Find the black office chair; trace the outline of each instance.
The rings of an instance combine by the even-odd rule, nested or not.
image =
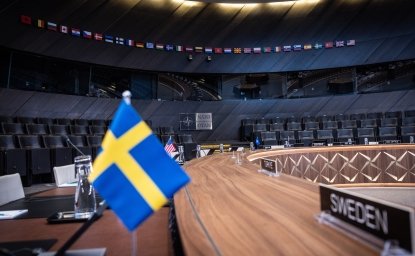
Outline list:
[[[306,130],[302,131],[298,131],[298,136],[300,143],[301,143],[305,146],[311,146],[316,137],[315,136],[315,130]]]
[[[15,122],[15,118],[11,116],[0,116],[0,123],[13,123]]]
[[[39,117],[36,119],[36,123],[41,124],[45,124],[50,125],[54,124],[54,120],[51,118],[43,117]]]
[[[72,164],[73,162],[72,148],[69,147],[62,136],[60,135],[43,135],[42,137],[45,147],[49,149],[50,151],[51,160],[52,166],[62,166]]]
[[[171,135],[175,134],[175,131],[173,127],[171,126],[166,126],[164,127],[160,127],[160,133],[163,135]]]
[[[75,148],[78,148],[83,154],[92,156],[92,148],[88,146],[87,139],[86,141],[86,136],[76,135],[68,135],[67,137],[69,140],[70,143],[71,141],[73,145],[77,147],[72,149],[72,153],[73,157],[75,157],[81,155],[83,155]]]
[[[405,110],[404,113],[404,117],[415,117],[415,110]]]
[[[270,123],[271,124],[283,124],[283,126],[286,122],[286,118],[280,117],[273,117],[275,118],[271,118]]]
[[[345,114],[337,114],[334,116],[334,120],[337,121],[349,120],[349,115]]]
[[[335,138],[336,134],[333,132],[338,130],[327,129],[323,129],[321,130],[317,130],[317,140],[320,141],[321,141],[326,144],[331,143],[333,143]]]
[[[346,129],[355,129],[359,127],[360,123],[358,120],[342,120],[341,122],[340,120],[340,124],[341,128]]]
[[[395,117],[390,117],[392,118],[384,118],[380,120],[380,126],[385,127],[395,127],[400,126],[400,122],[399,122],[400,120],[399,119]]]
[[[366,114],[364,113],[352,113],[354,114],[350,114],[349,117],[350,120],[361,120],[366,119]]]
[[[28,176],[34,179],[39,177],[40,181],[45,181],[44,178],[46,178],[49,182],[52,177],[52,170],[50,154],[50,150],[44,147],[41,142],[39,136],[35,135],[18,135],[17,137],[21,148],[26,150],[27,162]]]
[[[274,124],[270,124],[269,127],[269,131],[283,131],[285,130],[284,123],[272,123]]]
[[[16,135],[18,135],[27,134],[25,125],[21,123],[3,123],[3,129],[5,134]]]
[[[86,137],[88,144],[92,151],[92,159],[93,161],[96,157],[99,151],[99,149],[101,146],[102,141],[103,137],[99,135],[88,135]]]
[[[267,131],[268,127],[268,125],[266,124],[254,124],[252,128],[252,133],[250,137],[250,141],[252,141],[256,139],[261,137],[261,133]]]
[[[357,130],[355,130],[356,128],[343,128],[337,130],[337,142],[355,144],[355,138],[357,135]]]
[[[334,117],[330,115],[321,115],[323,116],[318,116],[317,119],[320,123],[330,121],[334,121]]]
[[[92,119],[94,120],[90,120],[90,125],[99,126],[103,126],[105,127],[106,125],[106,121],[102,119]]]
[[[380,119],[384,118],[384,116],[382,112],[375,112],[371,113],[367,113],[366,115],[366,119]]]
[[[415,126],[402,126],[401,129],[401,141],[404,143],[415,143]]]
[[[33,117],[16,117],[15,119],[17,123],[18,123],[28,124],[35,123],[35,120],[37,120]]]
[[[338,121],[323,121],[322,124],[322,129],[326,130],[331,129],[337,129],[339,128]]]
[[[261,132],[261,141],[263,146],[274,146],[278,145],[279,137],[277,139],[277,132],[279,136],[279,132],[271,131],[264,131],[266,132]]]
[[[72,124],[72,120],[67,118],[56,118],[55,120],[55,124],[62,125],[70,125]]]
[[[182,145],[183,147],[185,160],[188,161],[194,158],[196,158],[197,144],[193,139],[192,135],[188,134],[179,134],[178,137],[179,145]]]
[[[74,125],[87,126],[90,124],[89,120],[87,119],[76,119],[72,120],[72,122]]]
[[[365,119],[360,121],[360,127],[363,128],[375,128],[379,126],[379,119]]]
[[[384,143],[395,143],[399,142],[398,137],[398,132],[397,127],[388,126],[386,127],[380,127],[378,128],[379,136],[379,140]]]
[[[288,131],[298,131],[303,130],[302,125],[300,122],[287,122],[286,126]]]
[[[44,135],[49,134],[49,127],[45,124],[39,124],[29,123],[31,124],[26,124],[26,129],[28,134],[33,135]]]
[[[295,144],[297,139],[297,135],[296,131],[281,131],[280,134],[280,139],[279,144],[282,145],[287,145],[285,144],[291,145]]]
[[[17,147],[13,135],[0,135],[0,175],[4,175],[8,174],[19,173],[22,177],[27,178],[26,154],[25,150]],[[26,185],[30,186],[31,185],[26,182],[25,186]]]
[[[89,128],[92,136],[93,135],[102,136],[106,133],[107,129],[106,126],[93,125],[89,126]]]
[[[377,132],[374,130],[378,128],[372,127],[365,128],[357,128],[357,132],[358,140],[359,144],[365,144],[365,141],[370,142],[376,142],[377,140]]]
[[[402,120],[402,126],[415,126],[415,116],[413,117],[404,117]]]
[[[85,125],[70,125],[69,128],[71,134],[74,135],[89,135],[90,133],[89,126]]]
[[[320,129],[319,122],[311,121],[309,122],[304,123],[304,130],[308,130],[308,131],[312,130],[316,130]]]
[[[314,116],[305,116],[301,118],[302,120],[302,122],[303,124],[311,122],[316,122],[316,117]]]
[[[251,138],[253,130],[253,125],[255,124],[255,120],[253,119],[244,119],[242,120],[241,121],[240,139],[242,141],[251,141]]]
[[[400,111],[388,111],[390,112],[385,112],[384,114],[384,118],[398,118],[398,119],[402,118],[402,112]]]
[[[69,133],[68,126],[66,125],[60,125],[54,124],[56,125],[49,125],[50,134],[55,135],[68,135]]]

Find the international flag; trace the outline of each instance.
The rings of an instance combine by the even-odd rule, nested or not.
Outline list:
[[[249,54],[252,53],[252,49],[250,48],[244,48],[243,51],[245,54]]]
[[[183,50],[183,46],[179,45],[175,45],[177,46],[175,48],[177,52],[182,52]]]
[[[25,15],[21,15],[20,18],[20,22],[24,24],[31,25],[32,23],[32,18],[29,16]]]
[[[144,48],[145,46],[144,42],[136,42],[135,45],[137,48]]]
[[[323,47],[324,46],[320,43],[316,43],[314,46],[314,49],[322,49]]]
[[[311,50],[313,48],[311,44],[305,44],[303,48],[305,50]]]
[[[195,48],[194,46],[194,51],[198,53],[202,53],[203,51],[203,47],[197,46]]]
[[[47,24],[47,28],[48,30],[57,31],[57,24],[53,22],[49,22],[48,20]]]
[[[174,50],[174,46],[170,44],[166,44],[165,46],[165,50],[168,51],[173,51]]]
[[[102,41],[103,39],[103,35],[100,33],[94,33],[94,39],[98,41]]]
[[[327,42],[325,42],[325,48],[333,48],[333,42],[331,41]]]
[[[129,231],[133,231],[154,212],[164,206],[177,190],[190,181],[188,176],[174,160],[170,158],[152,131],[131,105],[122,101],[103,140],[100,151],[93,164],[93,170],[88,178],[100,195],[123,223]]]
[[[232,48],[224,48],[223,52],[226,54],[232,53]]]
[[[115,42],[117,43],[115,44],[124,45],[125,41],[124,42],[124,38],[118,37],[117,36]]]
[[[113,36],[107,35],[106,35],[105,35],[104,39],[105,37],[104,41],[108,43],[114,43],[114,41]]]
[[[80,37],[81,33],[79,29],[72,28],[71,31],[71,35],[75,36]]]
[[[283,51],[286,52],[290,52],[292,50],[292,46],[290,45],[285,45],[287,46],[283,46]]]
[[[242,53],[242,49],[238,47],[237,48],[233,48],[233,53],[236,54],[241,54]]]
[[[86,30],[82,31],[82,34],[83,38],[90,39],[92,39],[92,32],[88,31],[84,31]]]
[[[261,47],[254,47],[253,50],[253,52],[257,54],[260,53],[261,53]]]
[[[193,47],[189,46],[186,46],[185,49],[186,52],[193,52]]]
[[[159,43],[156,44],[156,49],[159,50],[164,50],[164,45]]]
[[[150,42],[146,42],[146,48],[149,49],[154,49],[154,43]]]
[[[298,44],[294,45],[293,46],[293,50],[296,51],[301,51],[302,49],[302,45]]]
[[[335,46],[338,47],[344,47],[345,46],[345,42],[343,41],[335,41]]]
[[[223,53],[223,49],[221,48],[214,48],[214,53],[217,54],[222,54]]]
[[[36,25],[38,28],[45,28],[45,21],[41,19],[38,19]]]
[[[281,46],[275,46],[274,48],[274,52],[277,53],[281,52],[282,51]]]
[[[176,149],[173,143],[172,138],[171,136],[170,136],[165,146],[164,147],[165,151],[169,154],[175,151],[176,151]]]
[[[354,46],[356,43],[356,41],[354,40],[347,40],[346,45],[349,46]]]
[[[60,32],[66,34],[68,34],[68,27],[64,25],[61,25],[60,28]]]
[[[266,53],[271,53],[272,51],[271,47],[263,47],[263,52]]]
[[[132,46],[131,47],[135,45],[133,40],[132,39],[128,39],[126,42],[127,47],[128,46]]]

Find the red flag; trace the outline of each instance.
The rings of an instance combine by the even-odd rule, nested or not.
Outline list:
[[[30,25],[32,24],[32,20],[31,17],[25,15],[21,15],[20,18],[21,23],[25,24]]]

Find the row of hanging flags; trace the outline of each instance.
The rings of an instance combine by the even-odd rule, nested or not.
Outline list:
[[[54,22],[41,19],[35,19],[26,15],[20,15],[20,21],[22,24],[34,26],[38,28],[70,35],[75,37],[104,42],[113,44],[146,49],[152,49],[166,51],[170,51],[190,53],[221,54],[249,54],[272,53],[313,50],[336,48],[355,46],[356,44],[356,39],[344,40],[328,41],[324,43],[304,44],[298,44],[268,47],[214,47],[192,46],[187,46],[140,41],[89,31],[58,24]]]

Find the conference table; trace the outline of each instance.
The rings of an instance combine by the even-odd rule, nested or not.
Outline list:
[[[367,187],[372,186],[380,187],[397,186],[414,188],[415,170],[415,145],[371,145],[369,146],[345,146],[306,148],[291,148],[272,150],[263,150],[245,153],[241,152],[229,152],[207,156],[187,162],[184,166],[191,179],[191,183],[175,195],[174,199],[178,225],[184,252],[188,255],[379,255],[381,251],[377,247],[364,243],[357,238],[346,234],[319,222],[317,217],[320,212],[319,183],[337,186]],[[281,174],[276,177],[266,175],[258,171],[260,167],[258,163],[261,158],[271,159],[276,162]]]
[[[24,247],[30,241],[37,240],[39,245],[43,245],[43,241],[52,240],[56,240],[48,251],[56,251],[84,224],[78,222],[74,223],[48,224],[47,217],[57,211],[68,211],[73,210],[73,203],[74,187],[70,188],[55,188],[39,193],[28,196],[25,198],[7,205],[1,206],[0,210],[11,209],[17,206],[24,205],[29,208],[29,214],[10,220],[0,220],[0,248],[2,243],[9,242],[18,242],[22,244],[18,247]],[[130,233],[123,225],[111,210],[105,210],[101,218],[96,221],[73,245],[69,250],[79,249],[106,248],[106,255],[131,255],[132,247],[132,241],[136,241],[136,246],[138,255],[173,255],[170,234],[168,227],[168,217],[169,207],[163,207],[137,228],[134,232]]]

